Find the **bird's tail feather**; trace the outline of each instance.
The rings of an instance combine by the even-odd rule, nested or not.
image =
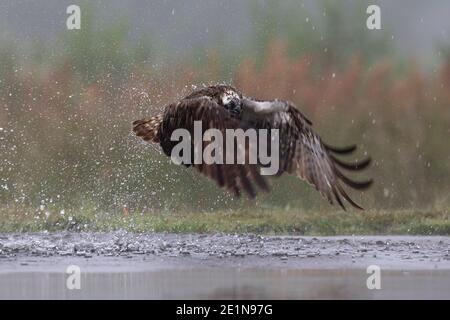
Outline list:
[[[136,135],[144,140],[148,142],[158,143],[160,142],[157,134],[163,119],[163,114],[160,114],[149,118],[133,121],[133,130]]]

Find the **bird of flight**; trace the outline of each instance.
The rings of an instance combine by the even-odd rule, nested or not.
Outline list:
[[[178,142],[172,139],[172,134],[178,129],[183,129],[192,134],[195,130],[194,122],[202,122],[202,133],[209,129],[215,129],[224,134],[229,129],[236,129],[276,130],[278,141],[277,159],[279,164],[276,177],[284,173],[293,174],[312,185],[332,204],[337,203],[345,210],[342,198],[346,199],[354,208],[364,209],[351,199],[343,187],[342,183],[356,190],[365,190],[371,186],[373,180],[355,181],[343,174],[341,170],[358,171],[365,169],[371,162],[370,157],[350,164],[341,160],[336,156],[350,154],[356,150],[356,146],[334,147],[324,143],[318,134],[313,131],[312,124],[298,109],[294,104],[282,100],[263,101],[246,97],[232,86],[226,85],[215,85],[196,90],[180,100],[167,106],[162,114],[133,122],[133,132],[147,142],[159,144],[166,155],[170,156]],[[243,191],[253,198],[256,194],[255,185],[266,192],[270,189],[266,179],[259,170],[266,165],[259,162],[253,163],[194,163],[194,161],[185,161],[184,166],[192,166],[201,173],[216,181],[220,187],[224,187],[238,196]],[[236,142],[233,150],[224,148],[223,155],[233,151],[247,159],[252,145],[241,140]],[[192,148],[190,159],[194,157],[194,153],[203,151],[210,142],[203,140],[199,148]],[[270,134],[262,139],[267,139],[269,149],[274,136]]]

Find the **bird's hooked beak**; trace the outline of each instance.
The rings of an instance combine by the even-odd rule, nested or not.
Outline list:
[[[241,100],[238,98],[234,98],[230,100],[230,101],[226,106],[227,110],[234,116],[239,116],[242,109],[242,107]]]

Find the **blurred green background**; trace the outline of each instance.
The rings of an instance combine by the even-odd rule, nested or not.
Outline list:
[[[219,82],[233,84],[250,96],[292,100],[311,119],[324,140],[331,144],[357,143],[360,147],[357,158],[369,153],[374,158],[373,167],[365,174],[375,178],[375,187],[361,195],[355,193],[353,197],[369,209],[447,209],[450,203],[450,65],[448,36],[436,39],[427,54],[406,49],[387,22],[382,30],[372,31],[365,28],[367,1],[346,2],[330,1],[308,2],[248,1],[210,4],[209,17],[201,9],[207,2],[154,4],[159,10],[152,10],[152,4],[136,1],[129,5],[141,13],[140,20],[125,10],[109,17],[106,1],[80,2],[82,13],[82,30],[65,31],[66,5],[52,1],[56,19],[42,22],[57,26],[47,38],[33,35],[33,19],[21,21],[23,37],[16,37],[13,32],[3,32],[0,49],[0,201],[3,212],[24,214],[39,218],[49,214],[75,210],[123,213],[125,209],[133,212],[204,211],[243,208],[286,208],[336,211],[310,187],[293,176],[273,180],[273,193],[260,195],[256,201],[234,198],[194,171],[173,165],[157,148],[142,143],[131,134],[131,121],[160,112],[166,104],[178,99],[197,87]],[[156,22],[147,30],[138,27],[148,14]],[[28,17],[43,13],[23,5]],[[391,12],[380,2],[383,17]],[[443,10],[434,5],[436,15]],[[419,15],[417,30],[423,22]]]

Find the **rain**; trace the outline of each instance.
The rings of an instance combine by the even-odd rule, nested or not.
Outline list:
[[[2,1],[0,5],[0,272],[0,299],[18,298],[23,290],[30,293],[24,298],[37,299],[48,297],[59,299],[108,298],[257,299],[360,298],[450,298],[449,214],[450,134],[450,44],[448,36],[450,4],[443,0],[426,3],[419,1],[376,1],[381,13],[380,28],[367,28],[369,1],[334,2],[305,0],[185,1],[104,0],[88,1],[49,0],[34,2]],[[166,107],[199,89],[216,84],[230,84],[252,99],[291,101],[310,121],[322,141],[334,146],[359,145],[349,162],[372,158],[370,168],[354,175],[357,181],[373,178],[373,186],[363,192],[348,190],[349,194],[365,211],[330,205],[315,188],[292,173],[270,178],[270,193],[258,189],[256,198],[237,197],[191,167],[174,164],[158,144],[145,143],[132,132],[132,121],[164,113]],[[92,279],[85,294],[56,288],[67,276],[59,271],[75,264]],[[385,282],[388,291],[371,291],[365,287],[367,266],[376,265],[391,273],[397,288]],[[135,271],[141,278],[129,282],[129,298],[107,287],[117,270],[125,280]],[[307,286],[308,270],[318,268],[317,286],[299,290],[292,283]],[[228,287],[227,281],[196,282],[203,271],[212,279],[223,273],[225,279],[240,279]],[[15,290],[8,274],[23,271],[15,280],[29,279],[29,287]],[[183,267],[192,270],[184,286],[192,286],[192,296],[180,285]],[[43,290],[34,275],[36,271],[51,274]],[[150,291],[165,270],[169,285]],[[414,279],[431,290],[407,289],[409,279]],[[331,282],[342,269],[349,274],[342,282]],[[430,270],[442,270],[436,282]],[[410,270],[412,278],[406,278],[400,270]],[[97,280],[103,284],[97,288],[91,285]],[[110,260],[120,267],[116,270],[110,266]],[[415,276],[424,270],[426,278]],[[248,293],[248,287],[261,288]]]

